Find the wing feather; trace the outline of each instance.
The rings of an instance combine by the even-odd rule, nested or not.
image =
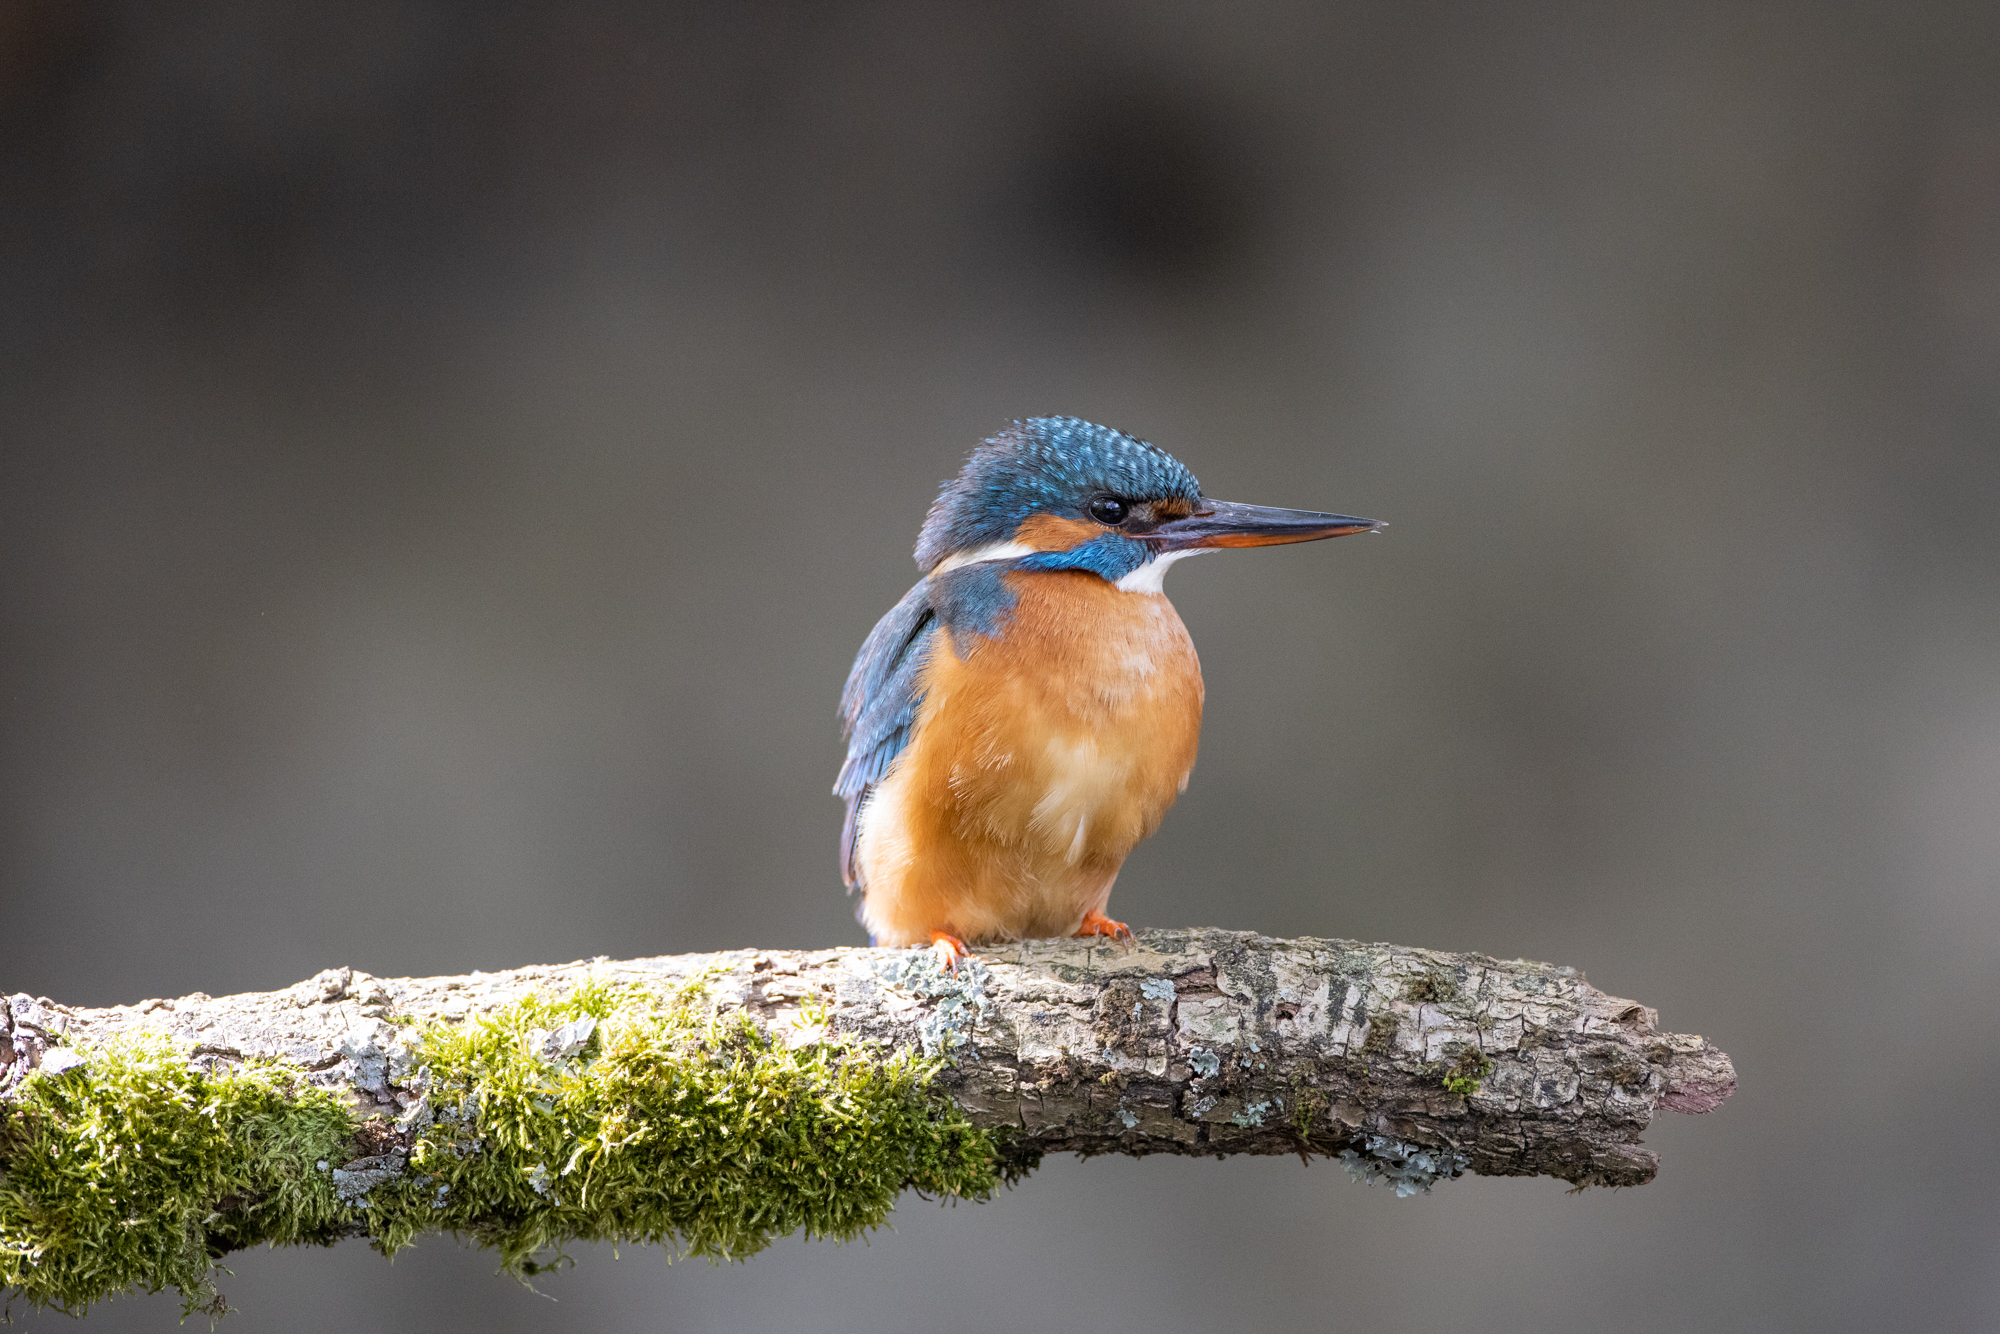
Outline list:
[[[938,621],[928,580],[919,582],[878,622],[858,653],[842,694],[840,714],[849,749],[832,791],[847,802],[841,838],[840,858],[843,880],[850,893],[860,885],[855,858],[859,818],[870,795],[908,743],[922,699],[920,685],[923,666],[936,635]]]

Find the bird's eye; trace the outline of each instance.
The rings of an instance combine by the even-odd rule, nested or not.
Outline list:
[[[1126,502],[1116,497],[1105,496],[1093,500],[1088,507],[1088,511],[1092,518],[1108,526],[1116,526],[1123,523],[1128,516],[1129,508]]]

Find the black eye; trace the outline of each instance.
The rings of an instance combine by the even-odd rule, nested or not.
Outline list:
[[[1088,507],[1088,511],[1092,518],[1108,526],[1116,526],[1123,523],[1128,516],[1129,510],[1127,503],[1116,497],[1105,496],[1093,500]]]

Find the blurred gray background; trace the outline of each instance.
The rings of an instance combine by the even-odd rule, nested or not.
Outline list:
[[[1216,497],[1380,516],[1385,537],[1211,558],[1168,581],[1204,658],[1211,702],[1194,786],[1122,876],[1113,911],[1135,922],[1344,936],[1560,960],[1734,1054],[1742,1090],[1715,1115],[1656,1122],[1657,1183],[1570,1197],[1554,1182],[1468,1179],[1405,1201],[1295,1161],[1056,1160],[995,1204],[944,1210],[912,1198],[867,1246],[787,1243],[733,1268],[587,1247],[535,1297],[442,1238],[385,1263],[362,1246],[236,1256],[229,1330],[1339,1329],[1928,1330],[1991,1328],[2000,1287],[2000,242],[2000,10],[1992,5],[668,4],[86,4],[0,3],[0,986],[87,1004],[282,986],[336,963],[391,976],[729,947],[862,943],[835,874],[836,691],[862,635],[916,575],[908,553],[926,503],[972,445],[1018,415],[1067,412],[1125,427],[1178,453]],[[93,1329],[172,1329],[169,1295],[99,1307]]]

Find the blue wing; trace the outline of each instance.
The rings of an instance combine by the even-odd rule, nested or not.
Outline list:
[[[879,783],[908,742],[921,701],[920,674],[936,634],[938,616],[930,601],[929,582],[918,583],[880,620],[860,649],[842,694],[840,713],[849,750],[832,791],[847,801],[839,852],[843,879],[850,893],[859,885],[854,859],[858,818],[875,784]]]

